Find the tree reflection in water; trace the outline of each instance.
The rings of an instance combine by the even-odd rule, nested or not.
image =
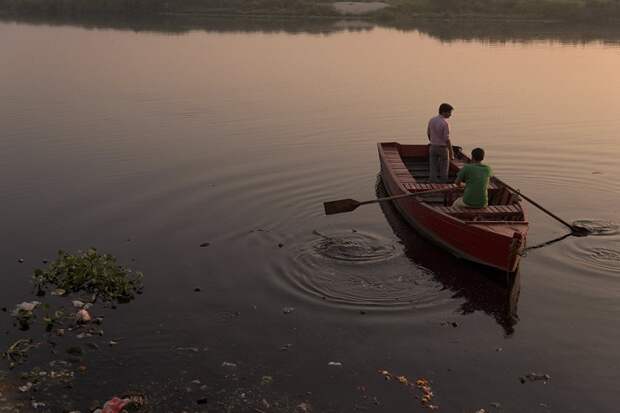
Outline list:
[[[584,44],[592,42],[599,42],[612,45],[620,45],[620,26],[608,24],[564,23],[559,22],[514,20],[498,21],[490,19],[460,19],[444,20],[419,18],[392,22],[376,22],[369,20],[335,19],[331,18],[312,19],[299,17],[289,18],[264,16],[230,17],[216,17],[205,15],[163,15],[141,16],[94,15],[80,16],[0,16],[0,21],[47,25],[76,26],[87,28],[126,30],[137,32],[153,32],[179,34],[200,30],[207,32],[226,33],[265,33],[312,34],[328,35],[341,32],[368,31],[378,28],[394,29],[406,32],[418,32],[447,43],[455,41],[473,41],[492,44],[515,43],[528,43],[544,41],[565,44]]]

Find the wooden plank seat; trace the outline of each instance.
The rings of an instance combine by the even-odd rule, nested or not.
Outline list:
[[[451,187],[455,188],[456,186],[455,184],[435,183],[421,183],[418,182],[414,183],[407,183],[403,186],[410,192],[419,192],[438,189],[446,188]],[[489,182],[489,190],[494,190],[498,189],[498,185],[493,182]]]
[[[522,211],[519,205],[516,204],[512,205],[490,205],[485,208],[471,208],[448,206],[433,206],[436,210],[464,220],[476,220],[509,221],[520,220],[524,217]]]
[[[404,186],[409,192],[420,192],[432,190],[445,188],[452,187],[456,187],[456,185],[454,184],[427,183],[419,183],[415,182],[413,183],[405,183]]]

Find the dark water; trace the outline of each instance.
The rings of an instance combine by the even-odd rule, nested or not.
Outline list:
[[[79,26],[0,22],[0,216],[2,240],[0,306],[9,308],[32,297],[28,277],[60,248],[71,251],[94,247],[145,273],[146,292],[131,304],[94,311],[105,316],[105,335],[72,366],[85,365],[68,389],[62,385],[9,397],[48,403],[38,411],[86,410],[109,397],[134,391],[148,395],[152,411],[293,411],[303,401],[319,412],[423,410],[413,391],[383,378],[378,370],[433,380],[434,401],[445,412],[497,411],[518,412],[617,411],[620,269],[618,133],[620,126],[620,48],[614,31],[556,27],[481,27],[422,24],[418,27],[390,28],[313,23],[306,32],[302,24],[217,23],[172,25],[92,22]],[[376,141],[423,142],[426,122],[442,100],[454,104],[453,140],[467,150],[482,145],[496,174],[567,220],[594,226],[599,235],[573,238],[527,252],[515,281],[458,260],[421,239],[388,206],[365,206],[349,214],[324,217],[321,202],[341,198],[370,199],[383,192],[377,181]],[[18,372],[66,357],[65,349],[84,340],[58,337],[55,352],[44,343],[25,365],[8,374],[7,383],[20,383]],[[530,246],[564,235],[562,226],[530,207]],[[26,334],[13,329],[9,314],[1,313],[2,349]],[[529,372],[551,375],[549,383],[518,381]],[[272,384],[261,384],[263,376],[272,376]]]

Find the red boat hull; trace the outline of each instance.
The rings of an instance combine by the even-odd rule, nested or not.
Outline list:
[[[495,222],[490,221],[474,222],[462,220],[440,211],[415,197],[408,197],[393,201],[399,212],[410,225],[429,239],[459,257],[481,264],[509,272],[516,271],[524,248],[529,224],[524,219],[516,222],[499,221]],[[379,143],[378,147],[381,166],[381,174],[384,185],[390,196],[410,193],[405,187],[406,183],[416,182],[414,178],[400,167],[394,156],[425,156],[428,152],[427,145],[401,145],[397,143]],[[459,168],[458,163],[453,162],[451,168]]]

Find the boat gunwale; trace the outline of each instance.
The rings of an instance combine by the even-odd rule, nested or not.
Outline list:
[[[407,201],[412,203],[434,215],[439,219],[452,223],[469,233],[473,232],[486,236],[494,235],[504,239],[521,240],[515,247],[511,247],[510,255],[517,258],[509,258],[507,265],[495,264],[482,258],[477,258],[459,248],[448,243],[428,226],[423,224],[413,217],[410,211],[406,211],[399,201],[393,202],[400,214],[411,226],[431,240],[449,251],[456,256],[480,264],[504,271],[513,272],[518,268],[520,253],[525,246],[529,224],[524,206],[521,200],[517,203],[523,215],[523,221],[466,221],[439,210],[427,203],[413,197]],[[390,167],[389,158],[384,149],[388,145],[395,147],[402,162],[404,157],[401,150],[401,146],[419,147],[424,145],[402,145],[396,142],[378,142],[378,146],[382,179],[387,178],[391,180],[391,186],[395,185],[402,194],[411,194],[415,193],[406,188],[394,169]],[[513,225],[524,227],[524,231],[512,228],[513,232],[512,236],[477,226],[478,225],[485,225],[509,227]],[[499,178],[493,177],[498,185],[506,186]],[[387,186],[388,195],[398,195]],[[415,181],[415,176],[407,169]],[[469,159],[466,155],[462,154],[465,159]],[[389,176],[383,177],[386,172]]]

